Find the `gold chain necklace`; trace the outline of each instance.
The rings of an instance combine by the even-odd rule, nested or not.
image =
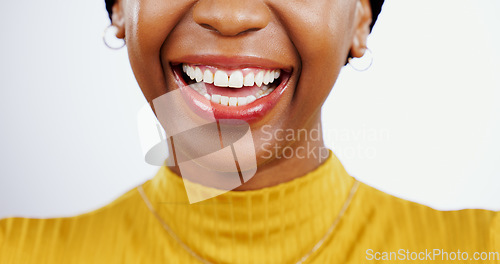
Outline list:
[[[346,200],[343,205],[339,213],[334,221],[323,237],[313,246],[311,250],[307,253],[298,261],[294,264],[301,264],[305,262],[311,255],[319,249],[334,230],[340,221],[350,204],[359,186],[359,181],[355,180],[353,185]],[[215,264],[205,259],[198,254],[180,239],[170,227],[160,216],[154,208],[151,203],[144,191],[144,190],[141,184],[137,189],[146,205],[151,212],[156,217],[163,227],[174,240],[178,243],[192,256],[202,263],[207,264]]]

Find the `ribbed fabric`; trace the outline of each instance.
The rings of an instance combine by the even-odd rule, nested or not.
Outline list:
[[[200,256],[213,263],[296,263],[321,239],[333,223],[346,200],[355,180],[348,175],[337,158],[332,154],[327,161],[313,172],[286,183],[260,190],[236,192],[232,191],[197,204],[189,204],[182,179],[165,167],[161,168],[155,177],[143,184],[144,191],[159,214],[181,240]],[[419,261],[378,261],[369,259],[377,252],[399,252],[404,249],[413,252],[438,249],[450,253],[464,250],[472,259],[474,252],[500,252],[500,216],[498,212],[483,210],[440,211],[386,194],[361,183],[347,210],[334,230],[321,247],[307,259],[307,263],[500,263],[500,261],[474,261],[444,260],[437,256],[435,260]],[[137,189],[132,189],[107,206],[91,212],[73,217],[48,219],[9,218],[0,221],[0,263],[200,263],[167,232],[146,206]],[[198,185],[200,192],[211,190],[206,187]]]

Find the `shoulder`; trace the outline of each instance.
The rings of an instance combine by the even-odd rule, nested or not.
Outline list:
[[[460,241],[468,245],[477,245],[481,247],[489,243],[496,216],[500,214],[494,211],[479,209],[469,209],[446,211],[439,210],[414,202],[399,198],[376,189],[363,183],[361,183],[356,195],[358,200],[356,206],[363,215],[367,225],[376,226],[376,230],[389,239],[418,241],[419,244],[448,245],[452,244],[458,246],[460,245]],[[355,203],[356,199],[352,201]]]
[[[105,206],[93,211],[70,217],[53,218],[43,219],[13,217],[0,220],[0,263],[11,262],[16,259],[15,263],[33,263],[40,259],[46,259],[48,263],[59,263],[68,256],[78,259],[88,259],[89,256],[103,254],[112,247],[118,247],[122,244],[116,241],[127,241],[127,237],[134,229],[128,227],[136,215],[145,209],[137,190],[134,188]]]
[[[491,227],[491,241],[492,249],[494,249],[496,251],[500,252],[500,211],[499,211],[493,221],[493,225]]]

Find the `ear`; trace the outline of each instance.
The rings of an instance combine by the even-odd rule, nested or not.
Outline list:
[[[356,13],[355,17],[354,32],[350,53],[351,57],[358,57],[358,58],[363,56],[366,50],[367,46],[367,39],[370,32],[370,27],[372,20],[372,14],[370,4],[370,0],[357,0]]]
[[[111,21],[112,19],[112,25],[116,26],[118,30],[116,34],[117,39],[118,38],[123,39],[125,38],[125,20],[124,11],[123,7],[122,0],[115,0],[115,1],[114,5],[113,3]]]

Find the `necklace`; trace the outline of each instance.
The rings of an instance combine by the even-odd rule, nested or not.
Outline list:
[[[180,239],[170,227],[160,216],[154,208],[151,203],[149,199],[145,193],[142,185],[137,187],[138,191],[146,205],[151,212],[157,219],[170,236],[178,243],[192,256],[202,263],[207,264],[215,264],[203,258]],[[311,250],[307,253],[298,261],[294,264],[301,264],[305,262],[310,256],[320,248],[328,237],[329,237],[336,227],[349,206],[359,186],[359,181],[355,180],[353,185],[346,200],[343,205],[339,213],[334,221],[322,238],[313,246]]]

